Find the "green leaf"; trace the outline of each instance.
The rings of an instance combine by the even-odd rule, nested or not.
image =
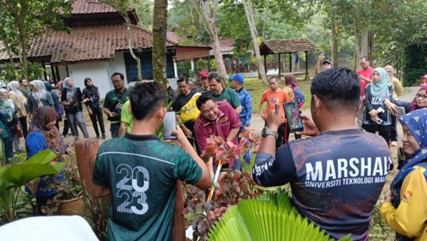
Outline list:
[[[36,178],[44,175],[57,174],[64,168],[65,163],[43,164],[38,164],[32,163],[34,164],[25,164],[9,167],[4,173],[2,179],[12,184],[16,187],[21,186]]]
[[[288,194],[282,189],[275,193],[267,193],[261,196],[257,199],[243,200],[235,206],[229,208],[222,218],[218,219],[208,234],[208,240],[231,240],[235,241],[266,240],[272,241],[287,240],[297,241],[304,240],[329,241],[330,237],[313,224],[296,212],[295,212]],[[351,240],[348,236],[343,240]]]
[[[29,159],[23,162],[13,166],[5,167],[0,168],[0,194],[6,189],[14,187],[19,187],[36,178],[44,175],[55,174],[59,173],[64,167],[65,163],[50,163],[54,160],[59,156],[51,150],[45,150],[36,154]]]
[[[58,156],[56,153],[51,150],[43,150],[34,155],[30,158],[21,164],[27,165],[30,164],[47,164],[56,159]]]

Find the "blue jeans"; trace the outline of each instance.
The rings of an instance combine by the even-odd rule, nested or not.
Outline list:
[[[79,127],[83,133],[84,138],[89,138],[88,132],[85,124],[83,120],[82,112],[80,111],[79,111],[75,113],[67,113],[67,117],[71,131],[73,135],[79,137],[77,127],[78,125]]]

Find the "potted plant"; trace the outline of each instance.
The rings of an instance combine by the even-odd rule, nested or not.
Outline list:
[[[82,197],[82,185],[81,183],[77,165],[74,156],[64,156],[64,172],[65,180],[60,181],[53,183],[58,192],[53,199],[55,203],[56,210],[50,210],[60,215],[77,215],[84,216],[84,203]]]

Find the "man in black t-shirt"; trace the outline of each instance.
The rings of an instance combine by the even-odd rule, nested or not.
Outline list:
[[[184,124],[180,125],[185,134],[191,143],[195,144],[194,135],[194,123],[198,116],[199,116],[200,112],[196,105],[196,100],[201,94],[195,91],[190,89],[189,81],[186,77],[182,77],[177,80],[178,89],[180,94],[176,98],[172,105],[172,109],[177,113],[177,119],[180,121],[184,121]]]
[[[121,114],[121,110],[123,105],[126,101],[128,96],[128,91],[125,87],[124,82],[124,75],[120,73],[114,73],[111,77],[112,82],[114,89],[108,92],[105,97],[104,102],[103,110],[107,117],[110,122],[110,130],[112,138],[118,137],[119,130],[120,126]]]
[[[277,130],[281,123],[281,119],[278,104],[275,112],[271,112],[266,120],[266,127],[263,131],[263,139],[258,152],[253,170],[253,179],[262,186],[277,186],[290,183],[292,191],[292,198],[294,204],[301,214],[325,231],[335,239],[339,239],[349,234],[354,241],[368,240],[369,222],[375,205],[385,183],[391,162],[390,151],[387,144],[381,137],[359,130],[354,121],[360,102],[360,82],[358,76],[348,69],[344,68],[334,68],[319,73],[313,80],[311,87],[311,114],[313,119],[303,116],[304,134],[317,137],[287,143],[275,151],[275,143],[277,136]]]

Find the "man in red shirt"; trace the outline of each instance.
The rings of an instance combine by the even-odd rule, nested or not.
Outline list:
[[[364,92],[367,85],[372,82],[372,75],[375,69],[370,66],[370,61],[369,57],[365,56],[361,58],[359,63],[362,69],[356,72],[359,76],[361,83],[361,94],[362,100],[364,97]],[[363,103],[362,103],[357,113],[356,118],[357,126],[360,127],[362,126],[363,112],[364,108]]]
[[[370,66],[370,61],[369,57],[365,56],[360,59],[360,65],[362,69],[361,69],[356,73],[359,75],[361,82],[361,96],[364,97],[364,92],[367,84],[371,83],[372,81],[372,75],[375,69]]]
[[[201,153],[204,153],[207,143],[207,139],[211,136],[218,136],[222,138],[226,141],[230,141],[239,148],[237,137],[241,126],[241,122],[237,113],[231,105],[226,101],[215,101],[211,93],[207,92],[203,92],[201,96],[197,99],[196,104],[201,113],[196,120],[194,126],[194,131],[196,142]],[[235,170],[240,170],[240,162],[238,158],[234,163],[233,168]]]
[[[284,139],[288,136],[283,132],[287,131],[287,128],[285,114],[283,104],[290,101],[290,99],[286,91],[279,88],[278,78],[274,77],[270,77],[269,82],[270,88],[264,92],[261,98],[259,107],[261,116],[265,121],[270,111],[274,111],[276,103],[280,105],[280,109],[282,124],[279,128],[278,133],[278,137],[276,141],[276,148],[280,147],[284,143],[288,141]],[[266,101],[267,103],[266,109],[263,113],[263,106]]]

